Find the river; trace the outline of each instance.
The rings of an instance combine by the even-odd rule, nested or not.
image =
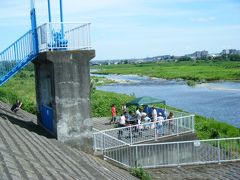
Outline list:
[[[200,84],[194,87],[189,87],[184,81],[168,80],[130,75],[101,75],[101,76],[118,81],[118,83],[97,87],[98,90],[110,91],[113,92],[122,93],[130,95],[135,95],[136,97],[145,96],[150,96],[155,97],[166,100],[168,105],[174,107],[196,114],[216,119],[225,122],[240,128],[240,82],[226,82],[206,83]]]

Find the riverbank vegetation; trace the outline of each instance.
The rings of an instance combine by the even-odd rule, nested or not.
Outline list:
[[[99,70],[93,73],[104,74],[137,74],[135,75],[154,77],[168,79],[181,79],[189,81],[189,85],[194,85],[195,82],[215,81],[222,80],[240,80],[240,61],[216,61],[211,60],[207,61],[198,60],[194,61],[190,61],[166,62],[144,63],[138,64],[128,64],[108,65],[93,67]]]
[[[34,79],[34,74],[32,70],[24,70],[18,74],[4,85],[0,87],[0,100],[7,103],[12,104],[17,100],[15,99],[20,99],[23,103],[23,109],[27,111],[36,114],[35,86]],[[121,112],[121,105],[135,98],[132,96],[110,92],[99,91],[97,90],[92,90],[91,101],[92,117],[109,117],[110,119],[111,113],[111,104],[115,103],[117,108],[117,112]],[[196,115],[195,120],[195,125],[196,133],[199,139],[219,138],[228,137],[240,137],[240,129],[223,122],[221,122],[211,119]],[[102,77],[101,80],[96,80],[103,82]],[[98,85],[97,81],[95,85]]]

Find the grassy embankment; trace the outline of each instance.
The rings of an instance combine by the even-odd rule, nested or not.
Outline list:
[[[33,71],[23,71],[17,75],[0,88],[0,100],[12,104],[16,99],[20,99],[23,103],[23,109],[36,114],[35,88],[34,77]],[[196,116],[195,121],[195,125],[196,133],[199,139],[208,139],[224,137],[240,137],[240,129],[232,126],[226,123],[219,122],[213,119],[208,119],[204,117],[200,116]],[[92,115],[95,117],[99,117],[110,116],[110,106],[113,102],[116,104],[118,112],[120,112],[121,103],[122,104],[134,98],[133,96],[108,92],[98,91],[94,90],[94,85],[92,87],[91,107],[92,105]],[[141,168],[134,168],[129,170],[131,174],[142,179],[151,179],[151,177],[146,171]],[[113,82],[100,77],[94,77],[93,80],[96,84],[95,85],[100,85]]]
[[[189,85],[193,85],[196,83],[208,81],[227,80],[240,80],[240,62],[238,61],[184,61],[180,62],[163,62],[155,63],[133,64],[107,65],[95,67],[100,71],[94,73],[105,74],[137,74],[135,75],[154,77],[168,79],[182,79],[187,81]]]
[[[0,100],[9,103],[15,103],[16,99],[20,99],[23,103],[23,109],[36,114],[35,88],[34,79],[34,73],[31,71],[23,71],[18,74],[4,85],[0,87]],[[240,129],[232,126],[226,123],[219,122],[212,119],[208,119],[204,117],[200,116],[196,116],[195,121],[196,119],[195,127],[197,135],[200,139],[204,139],[222,137],[236,137],[240,136]],[[133,96],[129,96],[127,95],[108,92],[99,91],[93,90],[91,99],[92,113],[92,117],[98,117],[111,116],[110,111],[110,105],[115,102],[118,112],[120,112],[121,103],[122,104],[134,98]],[[106,81],[106,80],[100,77],[94,77],[96,85],[106,83]],[[109,82],[107,79],[107,84]]]

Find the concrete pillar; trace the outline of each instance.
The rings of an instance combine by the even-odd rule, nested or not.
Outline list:
[[[92,153],[92,121],[90,117],[90,72],[89,61],[95,57],[95,50],[78,50],[76,51],[53,51],[40,53],[37,59],[33,61],[35,69],[36,92],[37,102],[38,124],[42,126],[54,135],[57,139],[70,145],[78,148],[88,153]]]

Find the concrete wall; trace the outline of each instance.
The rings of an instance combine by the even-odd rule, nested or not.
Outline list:
[[[37,106],[38,118],[38,122],[41,126],[42,119],[40,111],[42,104],[52,108],[53,112],[53,121],[54,129],[52,132],[57,139],[87,152],[92,152],[92,121],[90,117],[90,71],[89,62],[95,55],[95,50],[80,50],[78,51],[53,51],[41,53],[38,58],[34,62],[35,66],[36,82]]]

